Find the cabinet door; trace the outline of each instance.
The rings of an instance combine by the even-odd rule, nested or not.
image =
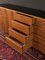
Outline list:
[[[14,16],[14,20],[21,22],[28,25],[32,25],[33,19],[33,18],[28,16],[25,14],[14,11],[13,10]]]
[[[2,19],[3,27],[3,31],[6,32],[7,32],[7,28],[8,22],[7,18],[6,9],[5,8],[1,8]]]
[[[3,29],[3,24],[2,15],[2,11],[0,7],[0,31],[4,30]]]
[[[45,28],[45,19],[41,18],[36,18],[35,21],[35,25],[39,26],[43,28]]]
[[[8,32],[8,21],[11,20],[12,20],[12,10],[5,8],[1,7],[0,10],[0,30],[3,30],[4,32]]]
[[[6,16],[6,21],[5,21],[7,25],[5,28],[7,27],[7,31],[8,33],[8,28],[10,25],[12,19],[13,21],[13,10],[5,8],[6,14],[5,12]],[[9,23],[9,21],[10,21],[10,22]]]

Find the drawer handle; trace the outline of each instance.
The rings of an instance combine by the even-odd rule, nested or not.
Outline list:
[[[22,24],[26,25],[30,27],[31,26],[27,24],[19,21],[15,19],[14,21],[18,22]]]
[[[34,18],[28,15],[17,12],[15,13],[22,15],[32,18]]]
[[[10,38],[21,45],[25,45],[23,43],[19,41],[15,38],[11,36],[8,37]]]
[[[22,34],[23,35],[27,36],[28,35],[16,29],[12,28],[13,30],[18,32]]]

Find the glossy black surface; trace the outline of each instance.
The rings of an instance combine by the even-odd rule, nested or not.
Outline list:
[[[43,18],[45,18],[45,11],[34,9],[26,7],[16,5],[5,3],[4,4],[0,4],[0,6],[5,7],[9,9],[16,10],[22,12],[29,14],[36,16]]]

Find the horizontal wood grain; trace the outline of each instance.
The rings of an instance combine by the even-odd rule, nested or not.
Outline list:
[[[34,41],[36,41],[45,46],[45,38],[44,38],[40,36],[35,34],[34,37]]]
[[[14,30],[9,28],[9,35],[10,35],[18,40],[23,43],[26,43],[27,38],[28,37]]]
[[[10,27],[13,28],[18,29],[18,30],[23,32],[24,33],[29,35],[30,34],[33,32],[33,27],[32,26],[28,26],[21,23],[17,22],[13,20],[11,20],[10,23]]]
[[[41,27],[45,28],[45,19],[41,19],[37,18],[36,20],[35,18],[35,24]]]
[[[4,30],[3,28],[3,24],[2,15],[1,7],[0,10],[0,30]]]
[[[16,12],[12,12],[14,13],[14,20],[16,20],[24,23],[30,25],[32,25],[32,17],[28,17],[23,15]]]
[[[45,37],[45,28],[44,28],[38,26],[34,26],[34,33],[42,37]]]
[[[10,36],[6,36],[5,38],[5,42],[11,47],[16,50],[20,53],[22,54],[23,53],[29,48],[32,46],[32,42],[31,40],[30,44],[26,44],[26,45],[19,42],[14,39],[13,40]]]
[[[5,8],[7,16],[8,21],[9,20],[13,20],[13,11],[10,9]]]
[[[5,39],[6,43],[14,49],[21,53],[23,53],[23,46],[21,45],[20,44],[9,37],[5,37]]]
[[[0,8],[0,13],[1,11],[0,15],[1,14],[0,20],[1,18],[0,22],[2,26],[2,30],[5,32],[8,32],[8,25],[7,14],[5,13],[7,13],[5,9],[6,8]],[[2,20],[2,24],[1,22]]]
[[[19,11],[15,11],[10,9],[4,8],[2,7],[0,8],[0,30],[2,30],[9,33],[10,36],[7,36],[5,38],[6,43],[9,44],[9,46],[11,46],[12,48],[16,49],[19,53],[22,53],[27,50],[28,48],[33,46],[35,48],[45,54],[45,19],[42,18],[39,18],[37,17],[37,18],[36,17],[28,16],[28,15],[25,15],[25,13],[18,13]],[[11,35],[14,39],[10,38]],[[17,43],[15,39],[17,39],[18,42]],[[32,33],[33,33],[33,34]],[[32,34],[32,35],[31,34]]]

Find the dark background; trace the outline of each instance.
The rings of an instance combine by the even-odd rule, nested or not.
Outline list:
[[[32,8],[36,9],[43,10],[45,11],[45,0],[4,0],[6,1],[1,1],[0,3],[5,3],[6,2],[11,3],[16,5],[20,5],[26,7]]]

